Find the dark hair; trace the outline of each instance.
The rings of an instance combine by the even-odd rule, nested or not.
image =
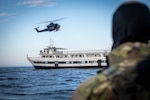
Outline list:
[[[150,38],[150,11],[148,7],[144,4],[139,2],[128,2],[121,5],[120,5],[116,11],[113,16],[113,26],[112,30],[113,44],[112,49],[116,48],[117,47],[121,44],[127,42],[139,42],[148,43],[148,41]]]

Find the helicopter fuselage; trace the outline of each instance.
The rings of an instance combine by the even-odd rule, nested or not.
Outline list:
[[[34,29],[38,32],[42,32],[49,31],[49,32],[54,31],[58,31],[60,27],[60,25],[56,23],[52,23],[63,19],[65,18],[60,18],[62,19],[59,19],[51,21],[41,22],[44,23],[49,23],[49,22],[51,23],[46,26],[47,28],[42,30],[38,30],[39,27],[38,27]]]
[[[60,27],[60,25],[59,25],[56,23],[57,24],[51,23],[48,25],[47,24],[47,28],[42,30],[38,30],[38,28],[36,28],[34,29],[38,32],[50,31],[49,32],[56,30],[54,31],[58,31]]]

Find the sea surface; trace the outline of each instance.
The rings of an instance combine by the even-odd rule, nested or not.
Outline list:
[[[95,75],[99,69],[57,69],[41,70],[37,70],[32,67],[0,67],[0,100],[70,100],[74,90],[78,87],[80,83],[89,78]]]

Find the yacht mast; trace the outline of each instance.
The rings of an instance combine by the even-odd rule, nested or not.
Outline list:
[[[49,40],[49,46],[52,47],[53,47],[54,43],[54,41],[51,37]]]

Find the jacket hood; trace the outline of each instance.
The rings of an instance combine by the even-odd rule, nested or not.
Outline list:
[[[113,16],[113,20],[112,25],[113,23],[112,32],[113,44],[112,49],[116,48],[117,47],[121,44],[127,42],[137,42],[148,43],[148,41],[150,38],[150,11],[148,7],[142,3],[138,2],[126,2],[118,7],[118,8],[115,12]]]

